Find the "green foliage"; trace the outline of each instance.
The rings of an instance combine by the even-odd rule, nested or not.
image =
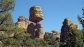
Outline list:
[[[59,47],[59,40],[56,40],[56,37],[54,37],[53,33],[58,33],[54,30],[53,29],[52,33],[47,32],[45,35],[44,41],[45,40],[48,44],[48,45],[56,47]]]
[[[9,26],[13,26],[14,25],[12,17],[12,15],[8,12],[7,11],[4,17],[5,21],[4,19],[4,23],[2,24],[4,24],[8,27]],[[5,19],[5,18],[6,18],[7,19]]]
[[[83,12],[83,16],[81,18],[78,14],[78,20],[82,25],[83,29],[84,27],[84,8],[82,8]]]
[[[5,25],[6,27],[10,26],[14,26],[13,20],[11,14],[8,12],[7,12],[3,15],[1,12],[0,17],[0,25]]]
[[[13,25],[13,20],[10,12],[12,11],[10,10],[13,10],[15,5],[14,2],[14,0],[0,0],[1,1],[3,2],[0,2],[0,25],[2,25],[2,24],[7,26],[7,28],[10,24],[10,26]]]
[[[71,29],[71,37],[66,39],[67,40],[63,43],[61,43],[60,47],[83,47],[83,34],[81,30],[75,29]]]
[[[54,47],[59,47],[60,42],[56,41],[55,42]]]
[[[37,39],[32,40],[34,39],[28,39],[24,44],[28,46],[29,47],[49,47],[47,43],[47,42],[42,39],[41,39],[35,38]]]
[[[16,27],[18,26],[12,26],[14,27],[9,27],[5,28],[5,31],[1,31],[5,33],[1,33],[0,36],[0,40],[4,46],[4,47],[9,46],[18,46],[22,45],[23,41],[24,41],[31,36],[27,33],[27,31],[26,30]],[[12,34],[14,33],[14,35],[12,37],[11,34]],[[11,37],[10,38],[10,36],[11,36]]]
[[[32,39],[30,38],[30,34],[27,33],[27,31],[21,28],[16,27],[18,26],[12,26],[14,27],[10,27],[6,28],[6,30],[4,34],[0,34],[0,39],[2,43],[1,46],[4,47],[49,47],[47,43],[47,42],[42,39],[36,38],[37,39]],[[14,33],[14,36],[10,37],[11,33]]]
[[[78,14],[78,20],[82,25],[83,29],[84,27],[84,18],[79,16]]]
[[[3,47],[3,44],[0,43],[0,47]]]
[[[83,36],[83,47],[84,47],[84,8],[82,8],[83,12],[83,16],[81,18],[78,14],[78,20],[81,24],[83,28],[82,30]]]
[[[1,1],[0,4],[0,13],[2,13],[8,11],[13,10],[15,6],[14,0],[0,0]]]
[[[4,25],[0,25],[0,31],[2,31],[6,30],[6,27]]]

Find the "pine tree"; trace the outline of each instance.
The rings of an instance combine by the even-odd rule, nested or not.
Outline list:
[[[6,19],[5,19],[3,24],[6,25],[7,28],[9,25],[9,27],[14,25],[13,21],[12,16],[9,12],[6,12],[4,19],[6,16]]]
[[[15,6],[14,0],[0,0],[0,13],[2,13],[8,11],[13,10]]]
[[[84,45],[84,6],[82,9],[83,11],[83,15],[82,13],[83,16],[81,18],[78,14],[78,20],[81,24],[83,28],[82,30],[83,36],[83,47]]]
[[[7,27],[13,25],[13,20],[11,14],[12,10],[13,11],[15,4],[14,5],[14,0],[0,0],[0,25],[6,25]]]
[[[78,14],[78,20],[82,25],[83,29],[84,27],[84,8],[82,8],[83,12],[83,16],[81,18]]]

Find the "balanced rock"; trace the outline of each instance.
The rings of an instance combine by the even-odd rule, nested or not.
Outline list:
[[[79,29],[78,25],[72,22],[70,19],[66,18],[65,17],[63,24],[62,28],[61,28],[60,41],[61,42],[65,42],[66,39],[71,37],[70,33],[71,34],[70,28],[71,29],[75,29],[73,28],[78,29]]]
[[[23,16],[21,16],[18,18],[18,22],[15,24],[19,27],[25,29],[27,29],[28,23],[29,25],[29,20]]]
[[[27,32],[31,34],[31,38],[44,38],[44,33],[43,26],[39,23],[31,23],[28,25]]]
[[[36,23],[37,22],[41,21],[42,19],[43,21],[43,16],[41,7],[39,6],[34,6],[30,8],[30,13],[29,20]]]

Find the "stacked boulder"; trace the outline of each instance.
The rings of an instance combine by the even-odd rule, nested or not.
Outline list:
[[[37,6],[34,6],[30,8],[30,12],[29,21],[30,21],[32,22],[28,25],[27,32],[31,34],[31,38],[44,38],[44,32],[42,24],[40,24],[40,21],[43,20],[43,16],[41,7]]]
[[[25,29],[27,29],[27,27],[29,23],[29,22],[28,18],[23,17],[25,16],[21,16],[18,18],[18,22],[15,24],[19,27]]]
[[[72,33],[71,33],[70,29],[79,29],[78,25],[77,24],[72,22],[70,19],[66,18],[65,17],[63,24],[62,28],[61,28],[60,41],[61,42],[65,42],[66,39],[70,38]]]

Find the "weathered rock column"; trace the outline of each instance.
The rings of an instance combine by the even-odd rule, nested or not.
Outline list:
[[[70,40],[72,36],[72,31],[71,33],[70,29],[79,29],[78,25],[77,24],[72,22],[70,19],[66,18],[65,17],[63,24],[62,28],[61,28],[60,41],[61,42],[65,42],[65,40],[69,38]]]
[[[42,24],[40,24],[40,21],[43,20],[43,16],[41,7],[37,6],[34,6],[30,8],[30,13],[29,11],[30,14],[29,19],[32,23],[29,24],[27,30],[27,32],[31,34],[31,38],[44,38],[44,33]]]

